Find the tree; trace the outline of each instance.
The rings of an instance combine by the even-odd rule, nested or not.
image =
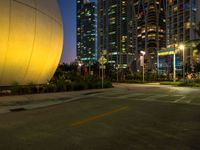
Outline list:
[[[196,51],[197,49],[199,54],[200,52],[200,39],[197,39],[196,38],[196,42],[198,42],[196,46],[195,47]],[[197,32],[198,38],[200,38],[200,21],[198,25],[198,26],[195,30],[196,34]]]

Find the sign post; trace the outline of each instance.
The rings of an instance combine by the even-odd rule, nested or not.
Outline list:
[[[103,89],[104,79],[104,73],[105,65],[104,65],[107,61],[107,59],[103,56],[101,56],[98,61],[100,64],[100,69],[102,69],[102,87]]]

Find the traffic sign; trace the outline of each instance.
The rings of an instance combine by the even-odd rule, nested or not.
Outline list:
[[[105,65],[101,65],[100,68],[101,69],[106,69],[106,66]]]
[[[104,65],[107,61],[107,59],[103,56],[101,56],[98,61],[101,65]]]

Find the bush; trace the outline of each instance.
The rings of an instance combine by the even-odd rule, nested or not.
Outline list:
[[[45,93],[50,92],[56,92],[56,85],[55,85],[51,83],[50,83],[44,86],[44,92],[47,92]]]
[[[18,83],[12,83],[14,84],[10,87],[3,87],[6,89],[0,89],[0,95],[20,95],[24,94],[43,93],[69,91],[76,90],[95,89],[97,89],[102,88],[101,77],[100,79],[97,75],[89,76],[82,76],[77,72],[68,72],[58,69],[51,81],[48,81],[48,84],[40,85],[35,85],[34,83],[30,83],[27,85],[18,85]],[[111,88],[112,86],[112,82],[108,80],[104,80],[104,88]]]
[[[103,82],[105,83],[104,84],[103,87],[106,88],[112,88],[113,86],[112,87],[112,82],[107,80]]]
[[[82,81],[80,82],[73,82],[72,85],[72,90],[76,90],[74,91],[78,90],[82,90],[87,89],[87,85],[86,82]]]

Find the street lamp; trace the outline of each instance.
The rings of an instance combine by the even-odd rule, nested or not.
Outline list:
[[[176,82],[176,47],[174,48],[173,61],[173,82]]]
[[[82,65],[83,65],[82,61],[78,61],[78,68],[81,76],[82,72],[81,74]]]
[[[140,51],[141,55],[142,53],[141,61],[141,65],[143,68],[143,83],[144,81],[144,55],[147,53],[144,51]]]
[[[185,45],[181,44],[179,47],[179,50],[180,48],[183,52],[183,81],[185,81]]]

